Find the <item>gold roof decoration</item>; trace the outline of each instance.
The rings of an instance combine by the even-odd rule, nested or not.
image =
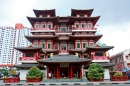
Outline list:
[[[76,51],[75,56],[78,56],[78,53]]]
[[[50,57],[53,57],[53,54],[55,53],[50,53]]]
[[[29,47],[33,47],[33,43],[30,43]]]

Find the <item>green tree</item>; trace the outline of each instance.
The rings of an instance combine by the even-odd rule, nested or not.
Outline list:
[[[104,77],[104,71],[103,67],[99,64],[95,63],[94,63],[90,64],[90,65],[88,69],[88,72],[87,77],[93,79],[100,79]]]
[[[27,78],[41,78],[41,77],[43,73],[40,69],[35,66],[34,66],[31,68],[30,69],[27,74]]]

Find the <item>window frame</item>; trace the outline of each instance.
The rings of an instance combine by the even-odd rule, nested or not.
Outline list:
[[[46,28],[46,24],[42,24],[41,23],[41,28]],[[44,25],[45,27],[42,26]]]
[[[75,27],[76,29],[80,28],[80,27],[79,23],[75,23]],[[78,24],[78,28],[77,26]]]
[[[86,24],[87,23],[81,23],[81,27],[81,28],[86,28]],[[84,27],[82,25],[85,25]]]
[[[41,26],[39,24],[35,24],[35,28],[38,28]],[[37,26],[38,26],[39,27],[37,27]]]
[[[87,27],[88,26],[88,28],[90,28],[91,29],[93,26],[92,23],[88,23]],[[89,25],[91,25],[89,26]],[[90,26],[91,26],[91,27]]]
[[[47,49],[50,49],[51,49],[51,42],[48,42],[47,45]],[[50,48],[49,48],[49,44],[50,44]]]
[[[81,47],[80,42],[76,42],[76,49],[77,47],[79,50]],[[78,48],[78,45],[77,44],[79,44],[79,48]]]
[[[93,47],[94,46],[94,42],[92,42],[89,42],[89,46],[91,46],[92,43],[93,43]]]
[[[82,47],[84,50],[84,43],[86,44],[86,45],[85,49],[88,45],[88,42],[84,42],[82,42]]]

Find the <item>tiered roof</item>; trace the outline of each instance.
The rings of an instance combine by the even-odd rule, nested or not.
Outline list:
[[[71,9],[71,16],[76,16],[77,12],[79,14],[88,14],[86,15],[91,16],[92,13],[94,9],[83,9],[85,10],[81,9]]]
[[[35,13],[36,17],[39,17],[39,15],[47,14],[46,15],[48,14],[52,16],[56,16],[55,11],[55,9],[47,10],[39,10],[33,9],[34,13]]]

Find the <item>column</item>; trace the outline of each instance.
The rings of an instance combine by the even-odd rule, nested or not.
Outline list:
[[[47,39],[45,42],[45,49],[47,49]]]
[[[59,76],[59,68],[57,67],[56,77],[58,80]]]
[[[70,78],[74,78],[72,76],[72,66],[70,66]]]
[[[82,49],[82,40],[80,40],[80,45]]]
[[[79,78],[82,78],[82,65],[80,68],[80,73]]]
[[[38,42],[38,47],[40,47],[40,39]]]

